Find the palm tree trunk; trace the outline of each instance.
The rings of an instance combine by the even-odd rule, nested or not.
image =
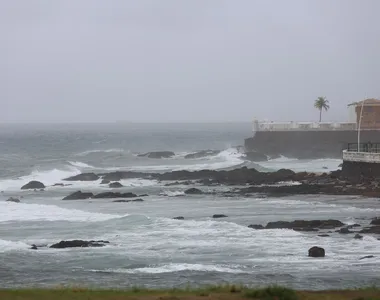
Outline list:
[[[320,111],[319,122],[321,122],[322,114],[322,109],[320,109]]]

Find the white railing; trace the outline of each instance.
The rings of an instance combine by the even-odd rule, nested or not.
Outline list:
[[[277,122],[257,121],[253,121],[253,131],[307,131],[314,130],[312,131],[339,130],[357,130],[357,124],[352,122],[325,122],[321,123],[317,122]]]
[[[370,152],[352,152],[354,151],[343,150],[343,161],[357,162],[374,163],[380,163],[380,153]]]

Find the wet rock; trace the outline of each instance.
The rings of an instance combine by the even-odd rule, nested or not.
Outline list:
[[[140,194],[142,195],[138,195],[138,197],[146,197],[150,195],[147,194]]]
[[[265,229],[304,229],[308,228],[315,229],[315,228],[322,229],[327,229],[339,227],[343,226],[344,224],[338,220],[328,219],[330,220],[309,220],[311,221],[303,220],[296,220],[291,222],[287,221],[282,221],[270,222],[266,225]]]
[[[267,155],[265,155],[265,154],[253,151],[249,151],[251,152],[247,152],[244,154],[244,158],[250,161],[254,162],[267,161],[268,159]]]
[[[348,227],[343,227],[336,231],[337,232],[340,234],[349,234],[354,232],[350,231]]]
[[[359,233],[374,234],[380,234],[380,226],[371,226],[373,227],[368,227],[364,228],[360,231],[359,232]]]
[[[77,191],[63,198],[62,200],[81,200],[88,199],[93,197],[93,193],[89,192],[87,192]]]
[[[197,152],[185,155],[184,159],[195,159],[205,157],[216,155],[220,153],[220,151],[218,150],[202,150]]]
[[[46,186],[42,183],[38,181],[31,181],[29,182],[20,188],[23,190],[30,189],[44,189],[45,187]]]
[[[322,237],[328,237],[331,235],[327,234],[320,234],[317,236]]]
[[[229,216],[222,214],[221,214],[215,214],[211,217],[214,218],[225,218]]]
[[[361,225],[359,224],[354,224],[346,226],[348,229],[357,228],[357,227],[361,227]]]
[[[125,193],[111,192],[103,192],[98,194],[97,194],[92,197],[94,199],[100,199],[117,198],[133,198],[137,197],[137,195],[133,193],[129,192]]]
[[[8,202],[20,203],[20,199],[12,197],[9,198],[5,201]]]
[[[366,256],[359,258],[359,260],[368,259],[376,257],[373,255],[369,255],[367,256]]]
[[[36,245],[34,244],[32,244],[30,249],[33,250],[37,250],[38,249]]]
[[[324,249],[320,247],[315,246],[311,248],[308,251],[308,256],[311,257],[325,257],[325,251]]]
[[[184,193],[190,195],[203,194],[203,191],[200,190],[196,188],[192,188],[185,190]]]
[[[105,179],[101,179],[103,180],[99,183],[102,184],[109,184],[110,182],[110,180]]]
[[[177,220],[182,220],[186,219],[182,216],[177,216],[179,217],[175,217],[172,219]]]
[[[380,224],[380,218],[374,218],[371,222],[370,224],[372,225],[376,225],[379,226]]]
[[[136,202],[143,202],[144,200],[140,198],[136,198],[138,199],[120,199],[112,201],[112,202],[121,203]]]
[[[264,229],[264,226],[260,224],[252,224],[247,227],[258,230],[263,229]]]
[[[354,239],[363,239],[363,236],[359,234],[356,234],[354,237]]]
[[[65,185],[62,183],[54,183],[56,184],[52,185],[54,187],[59,186],[63,187]]]
[[[112,188],[120,188],[124,186],[120,183],[118,182],[117,182],[113,182],[109,184],[109,187]]]
[[[170,158],[174,156],[175,154],[174,152],[168,151],[157,151],[153,152],[148,152],[143,154],[139,154],[136,156],[141,157],[146,157],[156,159],[166,158]]]
[[[316,228],[311,228],[305,227],[307,228],[293,228],[294,231],[305,232],[316,232],[320,230]]]
[[[68,241],[61,241],[58,243],[51,245],[50,248],[62,249],[63,248],[83,247],[102,247],[109,243],[108,241],[102,241],[104,240],[96,241],[74,240],[70,240]]]
[[[80,174],[63,179],[63,180],[68,181],[95,181],[99,179],[100,178],[97,174],[93,173],[82,173]]]

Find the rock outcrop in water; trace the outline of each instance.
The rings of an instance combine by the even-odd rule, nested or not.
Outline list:
[[[125,200],[127,199],[122,199],[111,201],[117,203],[122,203],[137,202],[143,202],[144,200],[140,198],[136,198],[138,199],[131,199]]]
[[[100,178],[97,174],[93,173],[82,173],[80,174],[63,179],[63,180],[68,181],[95,181],[99,179]]]
[[[292,229],[298,231],[315,231],[321,229],[332,229],[344,226],[344,223],[338,220],[328,219],[330,220],[305,220],[285,221],[281,221],[269,222],[265,227],[261,225],[249,225],[248,227],[255,229]]]
[[[29,182],[20,188],[23,190],[32,189],[44,189],[45,187],[45,186],[42,182],[36,181],[31,181]]]
[[[118,182],[117,182],[113,182],[109,184],[109,187],[112,188],[120,188],[124,186],[120,183]]]
[[[89,192],[85,192],[77,191],[63,198],[62,200],[79,200],[88,199],[93,197],[93,193]]]
[[[63,248],[85,247],[102,247],[109,243],[108,241],[102,241],[104,240],[96,241],[74,240],[70,240],[68,241],[61,241],[58,243],[52,245],[48,248],[64,249]]]
[[[222,151],[216,150],[203,150],[194,153],[188,154],[183,157],[186,159],[194,159],[201,158],[211,156],[213,156],[218,154]]]
[[[143,154],[139,154],[136,156],[140,157],[144,157],[156,159],[166,158],[170,158],[176,155],[175,154],[175,153],[171,151],[157,151],[153,152],[148,152]]]
[[[9,202],[20,203],[20,199],[13,197],[11,197],[7,199],[6,202]]]
[[[320,247],[315,246],[311,248],[308,251],[308,256],[311,257],[325,257],[325,251],[324,249]]]
[[[125,193],[113,192],[101,192],[103,193],[96,194],[91,198],[96,199],[100,199],[117,198],[133,198],[137,197],[137,195],[133,193],[129,192]]]
[[[200,190],[196,188],[190,188],[184,191],[184,193],[188,195],[196,195],[203,194],[203,191]]]

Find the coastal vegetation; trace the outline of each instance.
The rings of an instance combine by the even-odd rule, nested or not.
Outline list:
[[[132,288],[128,290],[93,290],[81,288],[31,289],[7,290],[0,290],[0,299],[15,300],[80,300],[120,300],[124,299],[147,300],[196,300],[200,299],[217,300],[234,300],[246,299],[269,300],[376,300],[380,299],[380,289],[375,288],[371,288],[351,290],[325,291],[297,291],[283,287],[275,286],[259,289],[255,289],[234,285],[229,285],[194,289],[189,288],[185,289],[151,290],[140,288]]]
[[[319,110],[319,122],[321,122],[322,118],[322,110],[328,111],[329,107],[330,109],[329,102],[326,98],[327,97],[318,97],[315,101],[313,106]]]

